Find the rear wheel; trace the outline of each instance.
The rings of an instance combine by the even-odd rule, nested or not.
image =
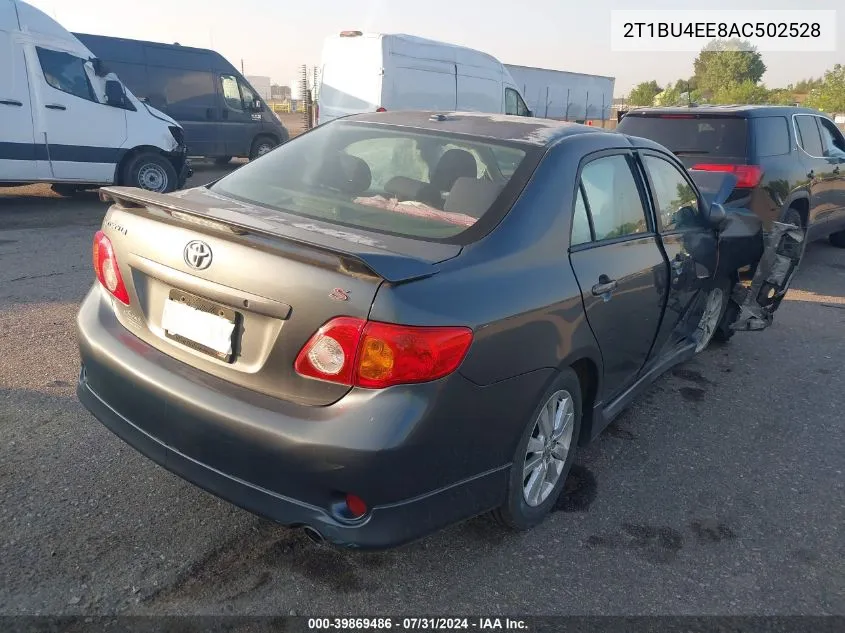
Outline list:
[[[123,185],[139,188],[160,193],[167,193],[175,190],[178,185],[178,178],[174,166],[163,156],[150,152],[143,152],[132,158],[127,164],[124,170]]]
[[[277,143],[274,138],[267,136],[258,136],[254,141],[251,148],[249,159],[253,160],[267,153],[276,147]]]
[[[695,352],[700,354],[717,334],[719,339],[726,340],[732,336],[732,332],[729,327],[731,315],[736,319],[738,311],[727,311],[732,303],[730,299],[730,281],[725,281],[716,285],[708,292],[703,313],[692,337],[696,343]]]
[[[214,158],[214,163],[217,165],[223,166],[229,164],[232,158],[232,156],[219,156]]]
[[[829,240],[832,245],[838,248],[845,248],[845,230],[834,233],[829,236]]]
[[[513,530],[526,530],[542,522],[557,501],[574,459],[579,434],[582,413],[581,390],[577,375],[567,367],[544,393],[525,428],[513,459],[505,503],[492,513],[494,519]]]

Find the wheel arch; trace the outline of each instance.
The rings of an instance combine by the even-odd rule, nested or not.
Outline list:
[[[140,154],[149,152],[158,154],[164,158],[170,160],[167,154],[158,147],[150,145],[140,145],[127,150],[121,150],[123,153],[119,158],[115,168],[114,183],[117,185],[125,185],[123,175],[127,166],[134,158]]]
[[[805,230],[809,225],[809,219],[810,201],[809,194],[805,191],[801,190],[793,193],[782,207],[780,219],[784,218],[789,209],[795,209],[801,216]]]
[[[599,352],[590,352],[585,350],[578,353],[573,354],[564,361],[559,368],[559,372],[565,369],[572,370],[577,376],[581,390],[582,416],[578,445],[583,446],[589,443],[593,436],[593,430],[600,421],[601,415],[597,413],[596,406],[599,401],[603,368]]]

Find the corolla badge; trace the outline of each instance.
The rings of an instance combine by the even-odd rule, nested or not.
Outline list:
[[[195,240],[188,243],[184,250],[184,261],[191,267],[198,270],[203,270],[209,267],[212,261],[212,252],[210,246],[203,241]]]

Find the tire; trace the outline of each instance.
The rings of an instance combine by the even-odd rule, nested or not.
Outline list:
[[[232,159],[232,156],[218,156],[213,159],[215,164],[220,166],[224,166],[229,164]]]
[[[79,192],[83,190],[84,186],[61,183],[56,183],[51,185],[51,189],[56,193],[61,196],[65,197],[69,197],[73,196]]]
[[[151,152],[143,152],[132,158],[125,167],[123,181],[124,186],[135,187],[159,193],[168,193],[178,188],[178,176],[174,167],[164,156]]]
[[[721,343],[726,343],[731,339],[736,332],[729,326],[738,319],[740,312],[740,306],[734,301],[728,298],[727,306],[721,319],[713,335],[712,340]]]
[[[845,230],[831,234],[829,237],[829,241],[834,247],[841,248],[845,248]]]
[[[727,337],[721,340],[726,340],[732,336],[729,326],[738,315],[738,306],[736,312],[729,312],[729,307],[734,303],[730,300],[731,290],[730,280],[724,280],[715,284],[708,293],[704,310],[692,338],[696,343],[696,354],[703,352],[721,329],[722,335]]]
[[[573,463],[579,438],[582,414],[581,388],[576,374],[566,367],[548,389],[544,392],[523,431],[514,456],[509,478],[505,501],[502,506],[491,513],[494,520],[508,528],[519,531],[530,529],[543,521],[556,503]],[[565,453],[565,460],[555,459],[554,455],[564,457],[558,452],[549,453],[549,445],[542,446],[542,452],[529,453],[529,441],[539,449],[544,441],[536,436],[543,433],[540,423],[541,415],[549,403],[561,398],[562,393],[564,400],[559,403],[564,407],[561,425],[563,433],[558,444],[558,449],[565,447],[565,439],[570,438]],[[556,462],[561,462],[554,484],[544,478],[546,485],[540,498],[535,497],[531,503],[527,498],[536,487],[530,487],[531,482],[540,478],[540,474],[530,470],[526,476],[526,465],[529,459],[538,458],[547,465],[545,472]],[[567,411],[572,413],[571,421],[567,424]],[[564,403],[567,398],[570,404]]]
[[[269,136],[258,136],[253,142],[250,152],[249,159],[253,160],[265,154],[277,146],[277,143],[275,139]]]

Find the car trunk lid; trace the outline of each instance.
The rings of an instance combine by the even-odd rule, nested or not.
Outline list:
[[[350,387],[301,377],[293,370],[294,361],[301,348],[324,323],[337,316],[366,318],[381,283],[402,283],[437,273],[437,263],[458,255],[460,246],[373,234],[359,229],[342,230],[338,227],[235,201],[199,188],[167,195],[119,187],[102,188],[101,198],[112,203],[103,222],[103,230],[110,239],[130,300],[128,307],[113,300],[115,312],[121,323],[146,343],[202,371],[262,393],[310,405],[328,405],[343,396]]]

